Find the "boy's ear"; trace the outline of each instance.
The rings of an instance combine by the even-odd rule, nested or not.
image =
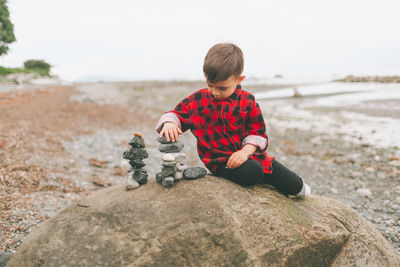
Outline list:
[[[242,75],[243,76],[239,76],[237,82],[237,84],[240,84],[246,76]]]

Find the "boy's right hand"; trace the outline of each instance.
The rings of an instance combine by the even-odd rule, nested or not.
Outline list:
[[[159,136],[162,137],[162,135],[165,135],[167,141],[170,141],[174,142],[178,140],[178,135],[183,133],[179,127],[173,123],[171,122],[165,122],[161,131]]]

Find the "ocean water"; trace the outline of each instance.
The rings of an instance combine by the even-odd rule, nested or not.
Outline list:
[[[400,84],[396,83],[383,84],[379,83],[353,83],[327,82],[301,86],[293,86],[289,88],[255,93],[255,97],[264,108],[275,110],[266,120],[276,126],[283,128],[294,128],[311,130],[322,135],[327,135],[333,138],[340,136],[341,140],[359,144],[366,144],[380,148],[400,148]],[[303,97],[293,97],[295,88]]]

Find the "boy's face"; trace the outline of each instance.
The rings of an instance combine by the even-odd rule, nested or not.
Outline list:
[[[245,77],[246,76],[242,76],[236,77],[232,75],[223,81],[219,81],[214,83],[210,83],[207,79],[207,76],[206,78],[208,86],[208,91],[218,100],[222,100],[227,98],[233,94],[236,88],[236,86],[240,84]]]

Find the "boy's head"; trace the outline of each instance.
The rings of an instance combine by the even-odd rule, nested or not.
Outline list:
[[[244,62],[243,53],[239,47],[231,43],[219,43],[210,48],[204,60],[203,71],[208,84],[208,89],[216,99],[223,99],[229,97],[244,78],[242,75]]]

